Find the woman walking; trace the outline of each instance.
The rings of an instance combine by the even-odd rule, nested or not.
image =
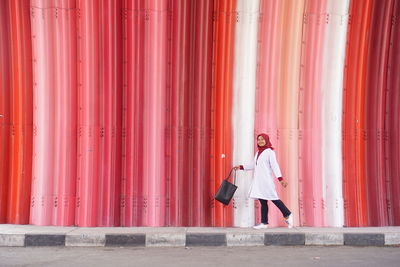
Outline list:
[[[281,172],[271,143],[267,134],[259,134],[257,137],[258,152],[255,156],[254,163],[247,165],[241,165],[233,167],[236,170],[254,170],[254,177],[250,188],[249,197],[259,200],[261,205],[261,224],[252,227],[256,229],[263,229],[268,228],[268,200],[271,200],[280,210],[289,228],[293,228],[293,217],[290,211],[279,198],[276,191],[274,181],[274,176],[277,177],[283,187],[286,188],[287,182],[283,180]]]

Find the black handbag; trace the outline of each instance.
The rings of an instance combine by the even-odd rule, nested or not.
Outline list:
[[[224,205],[228,205],[234,194],[237,189],[237,186],[235,185],[236,179],[236,171],[235,169],[234,178],[234,182],[233,184],[228,181],[234,169],[232,168],[227,177],[228,178],[225,178],[221,184],[217,193],[215,197],[216,200],[224,204]]]

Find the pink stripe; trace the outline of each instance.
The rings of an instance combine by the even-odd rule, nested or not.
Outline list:
[[[194,28],[194,37],[193,41],[194,49],[194,56],[192,58],[194,66],[191,78],[193,85],[193,148],[193,179],[191,187],[191,198],[190,226],[210,226],[210,220],[209,192],[210,156],[210,142],[211,94],[212,47],[212,15],[213,5],[208,1],[196,1],[196,9]]]
[[[57,76],[55,102],[56,116],[54,133],[55,137],[55,165],[54,170],[55,188],[55,210],[53,216],[53,225],[74,225],[75,219],[76,170],[77,136],[77,96],[76,63],[76,9],[66,10],[61,9],[57,11],[56,30],[56,37],[55,39],[57,51],[56,66],[56,78]]]
[[[124,46],[124,74],[123,129],[123,165],[122,186],[123,194],[121,202],[122,208],[121,215],[123,226],[136,226],[141,224],[141,220],[143,216],[143,195],[142,190],[143,168],[143,114],[144,110],[143,101],[143,84],[144,68],[143,70],[144,58],[143,50],[144,44],[144,12],[139,13],[139,8],[144,8],[136,1],[128,1],[125,5],[123,26]]]
[[[167,213],[168,225],[178,226],[183,225],[187,226],[189,222],[189,201],[190,195],[188,186],[192,179],[191,170],[189,173],[189,165],[194,152],[191,148],[192,141],[192,137],[189,131],[189,117],[191,113],[189,111],[189,101],[192,102],[192,89],[189,82],[190,60],[190,37],[192,10],[192,5],[187,1],[177,1],[172,3],[172,11],[174,16],[172,20],[171,37],[171,73],[170,104],[169,131],[168,158],[170,161],[169,171],[167,175],[169,178],[168,188],[169,208]]]
[[[305,0],[297,1],[287,0],[283,2],[283,23],[282,50],[280,57],[281,64],[280,69],[280,80],[278,96],[278,142],[277,146],[279,150],[277,155],[278,159],[284,179],[288,182],[288,187],[280,192],[280,196],[286,205],[292,212],[295,225],[299,225],[298,170],[298,144],[299,140],[298,135],[298,107],[300,63],[301,53],[301,46],[304,10]]]
[[[100,124],[99,191],[99,226],[120,226],[120,220],[121,169],[121,138],[122,116],[122,45],[121,0],[108,0],[102,2],[99,9],[100,17],[100,35],[99,37],[100,49],[99,59],[101,68],[101,74],[99,77],[100,88],[99,101]]]
[[[98,222],[99,166],[100,117],[99,110],[100,105],[99,92],[100,85],[99,78],[99,2],[88,0],[82,0],[78,2],[78,10],[80,14],[77,21],[78,27],[78,111],[78,160],[77,193],[76,225],[81,226],[97,226]]]
[[[30,3],[31,3],[31,7],[48,8],[58,8],[59,10],[62,9],[74,9],[76,6],[76,0],[31,0]]]
[[[258,58],[259,66],[257,70],[256,104],[255,123],[255,135],[262,133],[268,134],[273,145],[277,150],[279,155],[278,141],[277,136],[278,129],[277,120],[277,109],[279,78],[280,55],[281,49],[281,21],[282,17],[281,12],[282,5],[280,0],[275,0],[271,1],[261,1],[260,12],[261,20],[259,31],[259,42]],[[277,226],[281,220],[281,216],[275,207],[270,209],[269,216],[269,224],[272,226]],[[260,206],[257,200],[256,205],[256,223],[260,223]],[[277,192],[280,193],[280,189],[276,183]],[[257,146],[254,150],[257,151]]]
[[[303,33],[303,39],[300,88],[299,117],[300,138],[299,149],[299,163],[300,215],[301,225],[310,226],[325,226],[324,211],[324,204],[322,196],[322,181],[321,124],[321,88],[320,88],[322,60],[323,56],[322,51],[324,31],[326,23],[326,1],[316,0],[310,0],[306,2]]]
[[[167,11],[161,9],[168,2],[165,0],[154,0],[149,2],[151,7],[161,7],[157,10],[145,11],[144,63],[144,93],[143,97],[144,109],[143,142],[144,146],[143,155],[143,182],[144,204],[143,225],[152,226],[163,226],[165,223],[165,155],[166,97],[167,49]]]
[[[56,71],[56,48],[55,44],[56,22],[56,15],[54,9],[46,9],[34,8],[31,13],[32,19],[33,53],[34,62],[33,66],[34,96],[34,116],[33,159],[32,163],[33,165],[32,194],[33,200],[31,210],[31,216],[30,223],[38,225],[51,225],[56,200],[54,196],[54,188],[57,184],[54,179],[55,151],[55,138],[54,134],[56,115],[55,105]]]

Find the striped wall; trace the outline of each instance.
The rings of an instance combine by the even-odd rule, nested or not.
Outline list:
[[[269,133],[288,187],[284,189],[277,183],[278,193],[294,214],[295,226],[375,226],[400,225],[400,11],[400,0],[101,0],[5,0],[0,2],[0,223],[45,225],[110,226],[176,226],[249,227],[260,221],[259,204],[247,196],[252,177],[251,172],[237,172],[236,182],[239,187],[231,204],[225,207],[213,198],[220,184],[232,166],[251,161],[256,150],[254,138],[260,132]],[[269,224],[275,227],[284,226],[280,212],[271,204]]]

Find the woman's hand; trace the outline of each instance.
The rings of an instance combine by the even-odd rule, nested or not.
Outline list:
[[[240,165],[236,165],[238,166],[234,166],[233,168],[236,172],[236,170],[240,170]]]
[[[280,180],[281,185],[285,188],[287,187],[288,183],[286,181],[282,180],[281,182]]]

